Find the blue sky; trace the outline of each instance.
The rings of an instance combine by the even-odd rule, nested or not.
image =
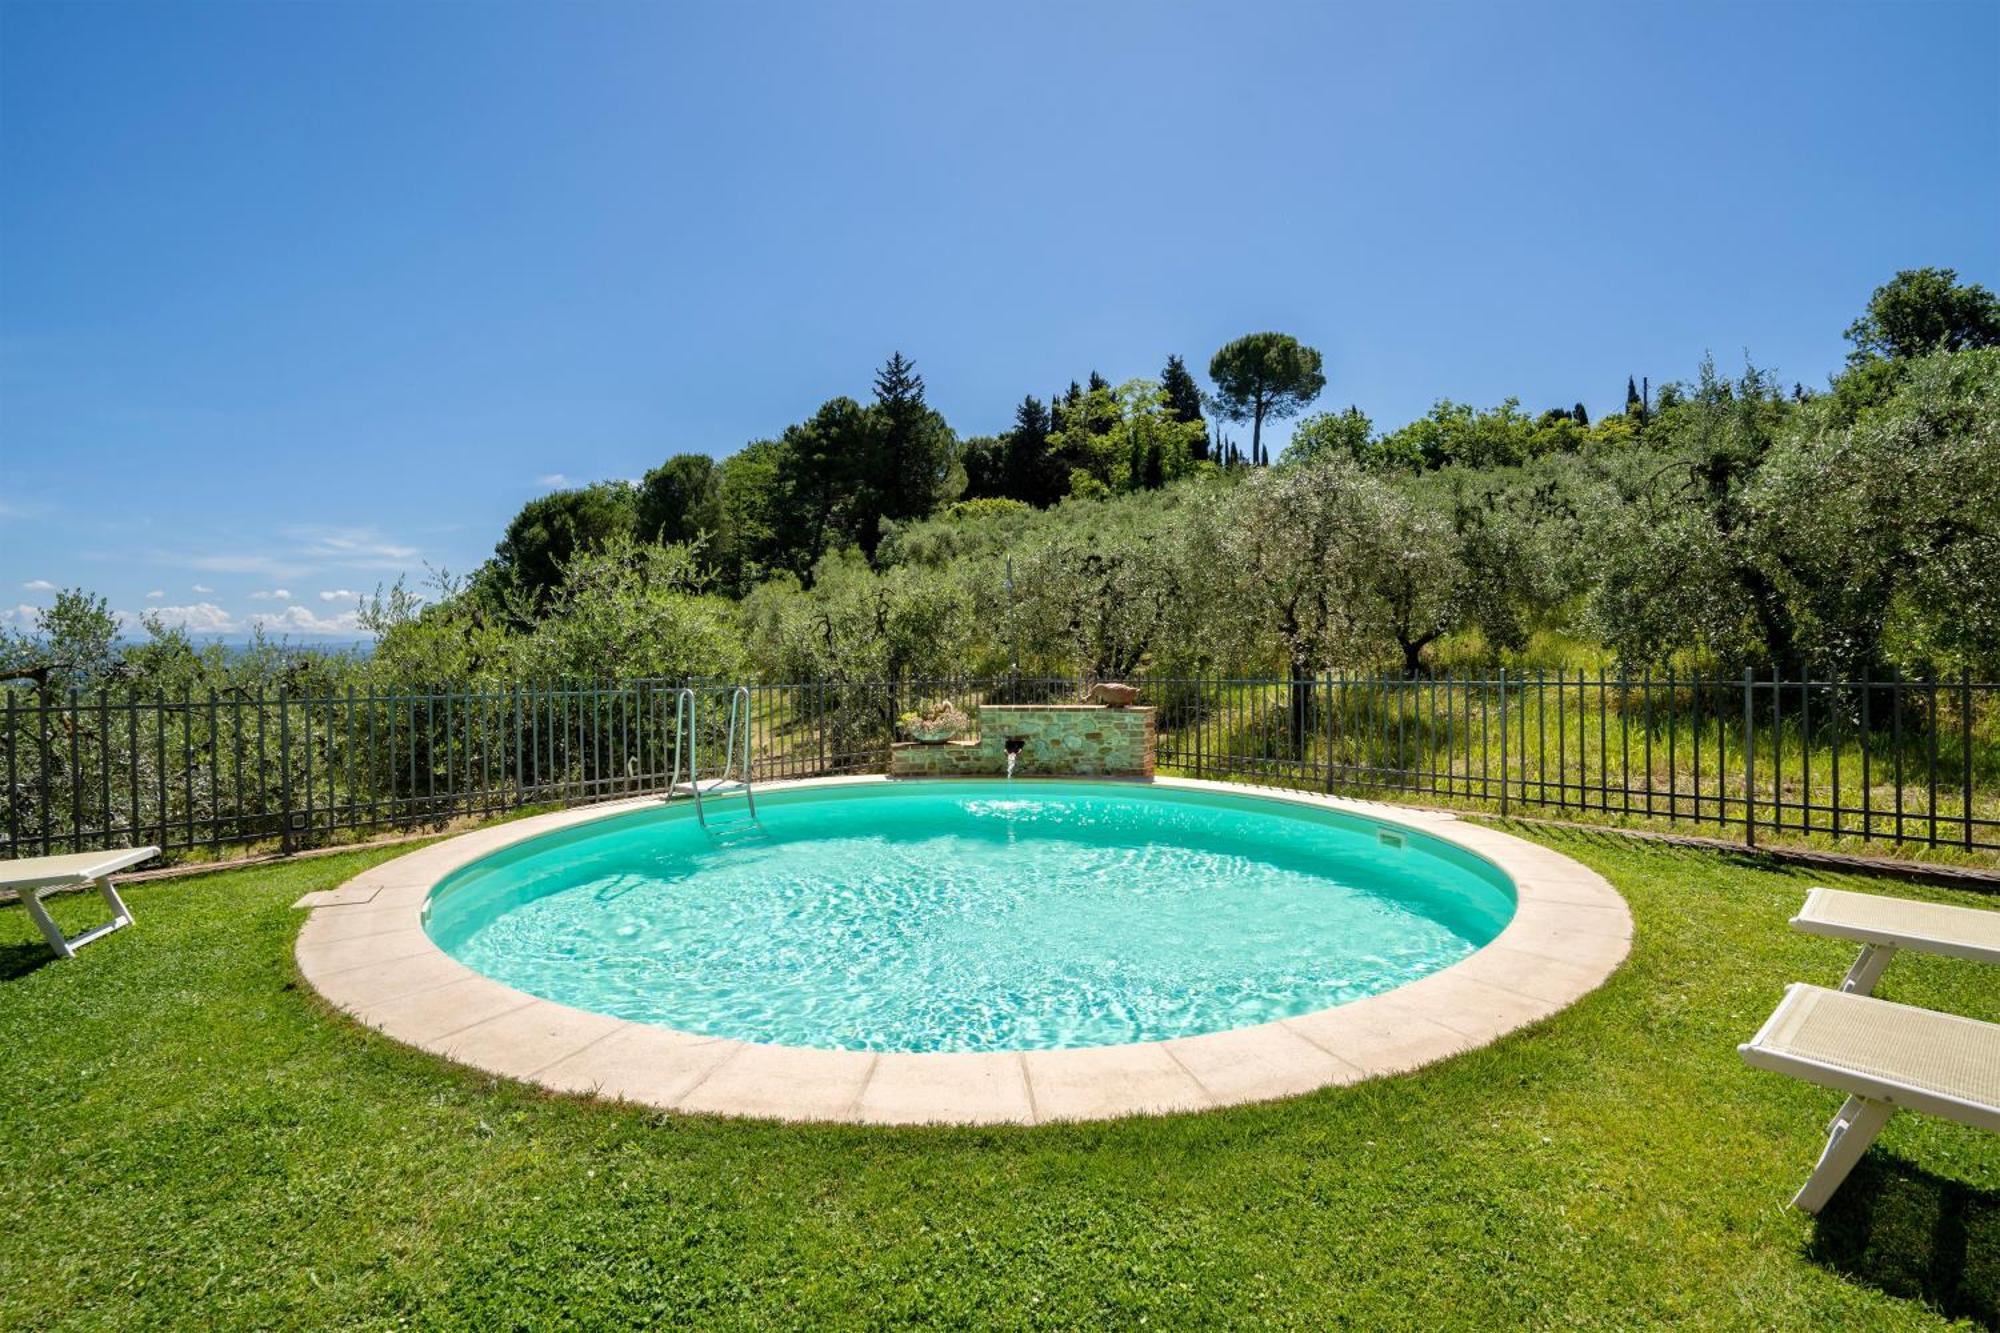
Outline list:
[[[560,479],[636,477],[674,451],[732,452],[843,392],[858,396],[892,348],[911,355],[962,435],[1003,429],[1014,403],[1099,369],[1116,382],[1261,328],[1292,331],[1327,354],[1329,408],[1353,403],[1393,426],[1440,398],[1617,407],[1627,374],[1685,377],[1705,350],[1816,384],[1841,363],[1843,327],[1896,268],[1936,263],[2000,287],[2000,5],[1492,4],[39,5],[0,0],[0,623],[20,623],[59,586],[81,585],[202,629],[352,636],[353,595],[428,564],[470,570],[520,503]]]

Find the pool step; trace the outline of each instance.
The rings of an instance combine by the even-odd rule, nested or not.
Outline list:
[[[742,845],[767,840],[768,836],[760,823],[753,818],[723,822],[712,821],[705,826],[712,842],[724,846]]]

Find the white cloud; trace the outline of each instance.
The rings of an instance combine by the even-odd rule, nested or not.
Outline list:
[[[197,594],[213,594],[214,588],[199,583],[192,585],[191,591]]]
[[[180,561],[187,566],[205,572],[227,574],[260,575],[274,579],[293,578],[306,571],[295,561],[285,559],[266,553],[225,553],[187,557]]]
[[[147,592],[145,595],[148,600],[156,600],[161,599],[165,596],[164,589],[154,589]]]
[[[570,480],[566,474],[559,472],[538,475],[535,480],[537,485],[544,487],[560,487],[566,485]]]
[[[25,590],[33,592],[52,592],[57,590],[56,584],[44,579],[34,579],[22,583],[21,587]]]
[[[39,608],[23,603],[10,608],[0,608],[0,625],[19,625],[24,627],[36,625],[39,618]]]
[[[330,568],[403,573],[421,562],[421,548],[391,539],[372,527],[363,526],[293,525],[282,530],[282,541],[265,550],[211,552],[198,554],[169,551],[154,552],[154,560],[203,572],[253,576],[279,585],[311,577],[337,577],[319,572]],[[197,591],[210,591],[198,585]]]
[[[157,620],[164,625],[185,630],[191,633],[226,633],[239,628],[230,613],[214,603],[206,601],[184,606],[167,606],[148,610],[146,616]],[[143,623],[140,617],[120,612],[120,619],[128,624]]]
[[[419,557],[420,549],[392,541],[371,527],[332,527],[312,525],[287,529],[287,535],[302,543],[301,556],[356,568],[382,568],[401,569]]]
[[[358,600],[358,594],[350,589],[340,589],[322,590],[317,594],[319,599],[326,602]]]
[[[356,635],[362,633],[357,612],[352,611],[326,616],[319,616],[303,605],[292,605],[277,613],[255,613],[248,617],[249,623],[260,627],[268,632],[325,635]]]
[[[253,591],[249,595],[251,600],[266,601],[274,600],[279,601],[291,601],[291,595],[288,589],[280,587],[275,589]]]

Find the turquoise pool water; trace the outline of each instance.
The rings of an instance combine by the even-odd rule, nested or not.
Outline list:
[[[1017,781],[878,784],[771,792],[758,798],[761,825],[705,832],[683,801],[530,840],[459,870],[433,892],[426,923],[438,945],[471,967],[518,989],[580,1008],[714,1036],[809,1047],[908,1052],[1048,1049],[1149,1041],[1257,1024],[1381,993],[1451,964],[1495,937],[1514,912],[1512,883],[1493,865],[1437,839],[1347,815],[1256,797],[1132,785]],[[710,802],[711,820],[741,820],[741,799]]]

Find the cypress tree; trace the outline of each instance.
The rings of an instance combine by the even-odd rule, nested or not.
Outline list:
[[[1572,413],[1573,420],[1580,426],[1586,426],[1590,425],[1590,419],[1585,407],[1581,402],[1577,402],[1574,406]]]

